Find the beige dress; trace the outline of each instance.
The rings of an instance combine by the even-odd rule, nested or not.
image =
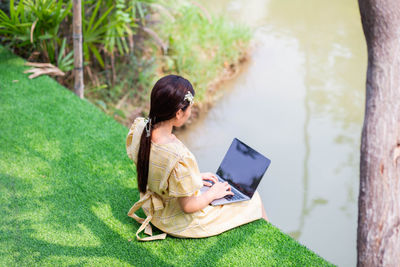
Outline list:
[[[164,144],[151,143],[149,174],[146,194],[140,193],[141,197],[127,214],[142,224],[136,235],[139,240],[152,240],[165,238],[165,234],[143,238],[138,235],[142,230],[151,235],[151,229],[149,222],[164,232],[177,237],[185,237],[198,238],[216,235],[238,226],[262,218],[261,200],[257,191],[251,200],[218,206],[208,206],[201,210],[193,213],[184,213],[179,204],[178,198],[188,196],[199,195],[203,184],[195,157],[181,141]],[[127,154],[136,164],[140,138],[145,125],[145,118],[139,117],[134,122],[129,131],[126,142]],[[146,220],[140,218],[133,213],[141,207],[148,216]]]

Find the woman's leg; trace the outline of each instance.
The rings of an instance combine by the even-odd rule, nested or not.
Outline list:
[[[263,203],[262,204],[261,208],[262,210],[262,218],[268,222],[269,222],[269,220],[266,213]]]

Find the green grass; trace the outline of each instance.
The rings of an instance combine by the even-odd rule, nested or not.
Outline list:
[[[83,101],[48,77],[40,77],[31,81],[22,72],[25,68],[22,60],[0,46],[0,266],[40,266],[44,265],[67,266],[73,265],[144,266],[168,265],[187,266],[211,265],[226,266],[230,265],[277,266],[326,266],[327,262],[270,224],[260,220],[227,232],[218,236],[204,239],[181,239],[170,237],[162,241],[140,243],[132,239],[139,225],[125,214],[138,198],[133,165],[126,155],[124,146],[127,129],[114,121],[87,101]]]
[[[169,50],[162,63],[164,72],[169,73],[178,73],[191,81],[196,89],[196,98],[202,100],[206,95],[206,91],[211,83],[222,76],[225,68],[232,64],[238,64],[239,59],[244,56],[249,42],[252,36],[252,32],[249,27],[232,22],[228,19],[222,16],[215,16],[187,1],[178,1],[178,6],[175,11],[174,17],[174,21],[165,17],[158,30],[163,40],[169,41]]]

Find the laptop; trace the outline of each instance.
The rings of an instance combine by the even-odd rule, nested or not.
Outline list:
[[[234,138],[229,148],[216,173],[217,176],[220,182],[227,182],[231,185],[231,190],[234,194],[233,196],[229,195],[219,199],[214,200],[210,204],[214,206],[217,205],[228,204],[236,202],[250,200],[255,192],[260,182],[271,162],[270,160],[247,145],[238,139]],[[205,186],[201,190],[202,193],[207,191],[211,187]]]

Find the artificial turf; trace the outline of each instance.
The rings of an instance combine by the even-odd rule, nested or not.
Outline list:
[[[44,265],[67,266],[73,265],[144,266],[324,266],[332,265],[273,226],[261,220],[240,227],[214,237],[199,239],[182,239],[170,237],[162,241],[138,242],[133,238],[139,225],[127,216],[127,211],[139,197],[135,177],[135,170],[125,151],[125,139],[128,129],[107,116],[86,100],[82,100],[50,78],[44,76],[31,80],[24,73],[24,61],[0,46],[0,266],[40,266]]]

